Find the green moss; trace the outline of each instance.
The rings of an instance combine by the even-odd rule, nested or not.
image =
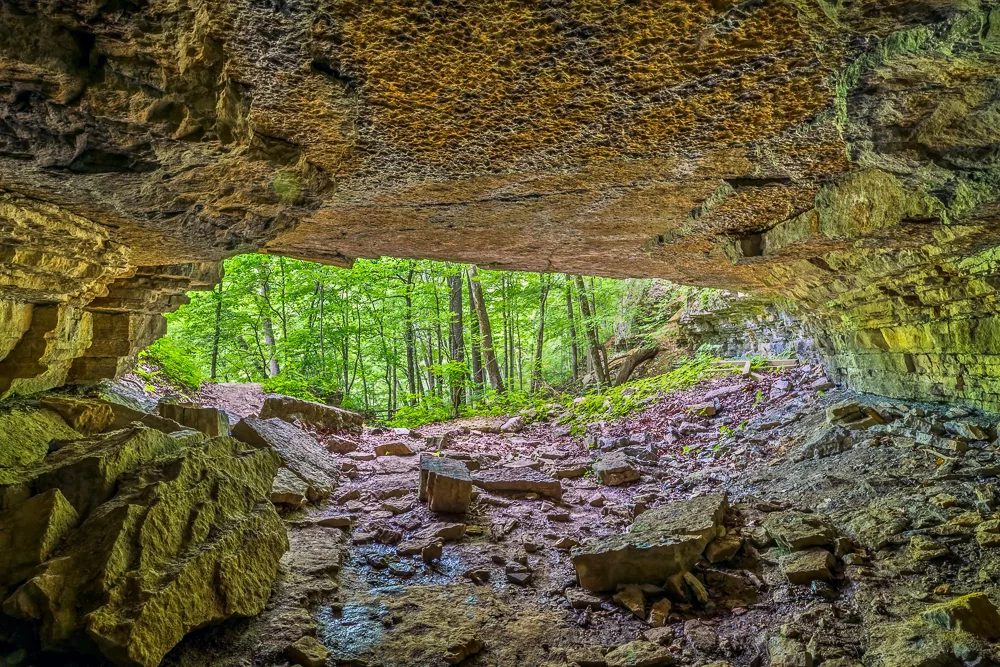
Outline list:
[[[272,178],[271,185],[272,190],[284,203],[292,203],[297,200],[301,191],[300,179],[295,173],[288,171],[280,171]]]
[[[47,455],[49,444],[54,440],[77,440],[82,436],[67,425],[64,420],[55,413],[47,410],[33,411],[16,410],[0,415],[0,432],[3,436],[0,445],[0,468],[27,466],[43,459]]]

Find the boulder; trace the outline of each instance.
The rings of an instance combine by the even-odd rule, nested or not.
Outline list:
[[[427,501],[430,511],[450,513],[463,513],[467,511],[471,502],[472,479],[468,469],[462,461],[425,454],[420,456],[420,473],[418,489],[418,498],[422,501]]]
[[[41,407],[58,413],[72,429],[86,436],[97,434],[107,429],[115,421],[115,416],[109,405],[102,401],[89,399],[79,399],[57,396],[47,396],[40,401]]]
[[[80,439],[81,434],[70,428],[58,414],[50,410],[13,410],[0,415],[0,433],[4,436],[0,449],[0,468],[9,468],[25,466],[42,460],[48,454],[49,444],[55,441]]]
[[[168,434],[186,429],[186,427],[171,419],[166,418],[159,415],[146,412],[114,402],[105,402],[114,415],[114,421],[105,431],[119,430],[130,426],[136,423]]]
[[[631,465],[626,454],[620,451],[616,451],[604,455],[593,465],[593,469],[601,484],[615,486],[635,481],[641,477],[641,473]]]
[[[688,571],[701,556],[709,542],[716,536],[727,507],[725,494],[715,494],[671,503],[645,512],[635,519],[629,532],[586,541],[570,551],[580,586],[593,591],[614,591],[620,584],[661,584],[671,576]]]
[[[261,419],[277,418],[290,423],[297,421],[308,427],[324,433],[336,433],[342,431],[360,432],[363,425],[363,418],[359,414],[335,407],[282,395],[272,394],[265,399],[259,415]]]
[[[47,560],[54,552],[68,532],[79,523],[78,514],[58,489],[52,489],[26,500],[7,510],[0,513],[0,591],[7,587],[21,582],[28,578],[34,568]]]
[[[718,537],[707,546],[705,553],[705,557],[710,563],[714,564],[724,562],[730,560],[736,556],[743,544],[743,538],[737,535],[731,533],[724,536]]]
[[[929,608],[920,614],[923,621],[930,625],[943,630],[966,632],[988,641],[1000,641],[1000,615],[994,605],[984,593],[979,592],[963,596]]]
[[[236,616],[259,614],[268,599],[279,561],[288,544],[284,526],[267,498],[281,460],[274,452],[262,450],[245,451],[242,443],[224,436],[168,452],[143,449],[144,458],[131,467],[133,474],[115,476],[113,497],[99,505],[82,503],[84,523],[67,534],[55,557],[41,564],[3,603],[3,612],[36,628],[42,648],[74,651],[90,645],[118,665],[154,667],[187,632]],[[100,438],[87,443],[86,458],[72,457],[61,462],[73,470],[72,476],[49,469],[48,480],[65,480],[79,494],[86,488],[105,489],[110,460],[141,451],[136,447],[124,447],[120,438]],[[113,453],[103,455],[95,449],[96,442]],[[50,496],[53,508],[61,505],[54,494]],[[63,507],[59,516],[71,517],[68,507]]]
[[[264,419],[249,417],[240,421],[233,429],[233,437],[254,447],[274,450],[281,458],[283,465],[308,485],[307,499],[314,502],[328,497],[336,487],[339,480],[340,462],[334,458],[309,434],[288,423],[278,419]]]
[[[345,454],[357,451],[359,445],[350,439],[335,435],[329,435],[324,438],[325,446],[330,453]]]
[[[211,436],[230,435],[230,424],[229,419],[225,411],[214,408],[206,408],[196,404],[179,404],[160,402],[157,407],[157,411],[160,416]]]
[[[533,492],[558,500],[562,498],[563,488],[559,480],[554,479],[543,473],[528,467],[509,468],[505,467],[478,472],[472,476],[472,481],[475,486],[489,492],[524,492],[528,493]]]
[[[807,585],[815,581],[825,581],[831,577],[831,571],[837,561],[831,552],[821,548],[814,548],[797,552],[781,557],[779,564],[783,574],[790,583],[802,585]]]

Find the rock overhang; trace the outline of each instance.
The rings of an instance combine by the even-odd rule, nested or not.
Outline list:
[[[1000,178],[993,156],[999,141],[1000,11],[991,3],[873,1],[860,4],[646,0],[609,7],[588,4],[523,6],[513,2],[412,4],[401,0],[382,3],[220,3],[209,8],[156,2],[115,12],[63,3],[6,5],[0,12],[0,258],[0,394],[21,393],[113,375],[164,330],[161,314],[183,303],[183,293],[218,281],[218,260],[254,249],[346,266],[355,258],[389,255],[472,262],[502,268],[618,276],[650,276],[784,297],[797,304],[836,378],[875,392],[910,398],[938,396],[996,410],[995,363],[965,357],[993,351],[993,285]]]

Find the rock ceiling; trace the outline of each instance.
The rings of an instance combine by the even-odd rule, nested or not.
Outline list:
[[[397,0],[146,0],[11,0],[0,12],[0,395],[107,376],[163,331],[161,314],[181,303],[183,291],[213,284],[219,259],[255,249],[336,264],[383,255],[436,258],[514,269],[657,277],[785,297],[811,322],[833,367],[856,386],[901,396],[944,396],[991,408],[1000,364],[961,356],[995,352],[996,217],[1000,199],[1000,5],[992,0],[633,0],[629,1]]]

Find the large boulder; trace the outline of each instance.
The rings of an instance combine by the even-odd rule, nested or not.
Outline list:
[[[342,431],[360,431],[363,425],[363,418],[359,414],[335,407],[282,395],[273,395],[267,396],[259,414],[260,419],[276,418],[292,423],[297,421],[310,428],[325,433],[336,433]]]
[[[581,586],[592,591],[615,591],[620,584],[662,584],[673,575],[689,571],[718,533],[728,505],[725,494],[714,494],[681,501],[672,502],[641,514],[633,523],[629,532],[586,541],[572,550],[572,560]]]
[[[230,424],[227,414],[221,409],[206,407],[196,404],[179,404],[162,402],[157,405],[157,410],[160,416],[178,423],[185,427],[199,431],[211,436],[230,435]]]
[[[104,401],[89,399],[80,399],[58,396],[47,396],[40,401],[41,407],[58,413],[70,427],[84,435],[92,435],[106,430],[114,421],[114,415],[108,404]]]
[[[47,455],[50,442],[54,441],[79,439],[81,434],[70,428],[58,414],[50,410],[27,411],[23,410],[13,410],[0,415],[0,434],[2,434],[2,447],[0,447],[0,469],[26,466],[41,460]]]
[[[336,487],[339,480],[340,462],[335,458],[309,434],[290,424],[279,419],[265,419],[249,417],[243,419],[234,427],[232,432],[234,437],[254,447],[271,449],[278,453],[284,466],[307,485],[307,495],[309,500],[315,502],[329,496]]]
[[[46,561],[59,545],[68,532],[79,523],[78,514],[57,488],[53,489],[20,503],[14,507],[0,513],[0,589],[24,581],[35,567]]]
[[[26,574],[7,575],[8,579],[29,576],[3,601],[2,612],[35,628],[44,650],[73,651],[90,648],[119,665],[154,667],[188,631],[233,617],[259,614],[268,599],[280,558],[287,549],[286,530],[267,497],[281,460],[273,450],[247,449],[243,443],[229,437],[174,439],[159,432],[139,428],[89,441],[72,456],[64,454],[69,447],[49,456],[34,483],[55,485],[4,514],[1,522],[16,514],[37,517],[40,531],[30,555],[35,560],[49,559]],[[86,490],[113,496],[105,501],[79,502]],[[171,450],[148,445],[168,440],[178,445]],[[74,523],[74,511],[84,520],[78,528],[65,532]]]

